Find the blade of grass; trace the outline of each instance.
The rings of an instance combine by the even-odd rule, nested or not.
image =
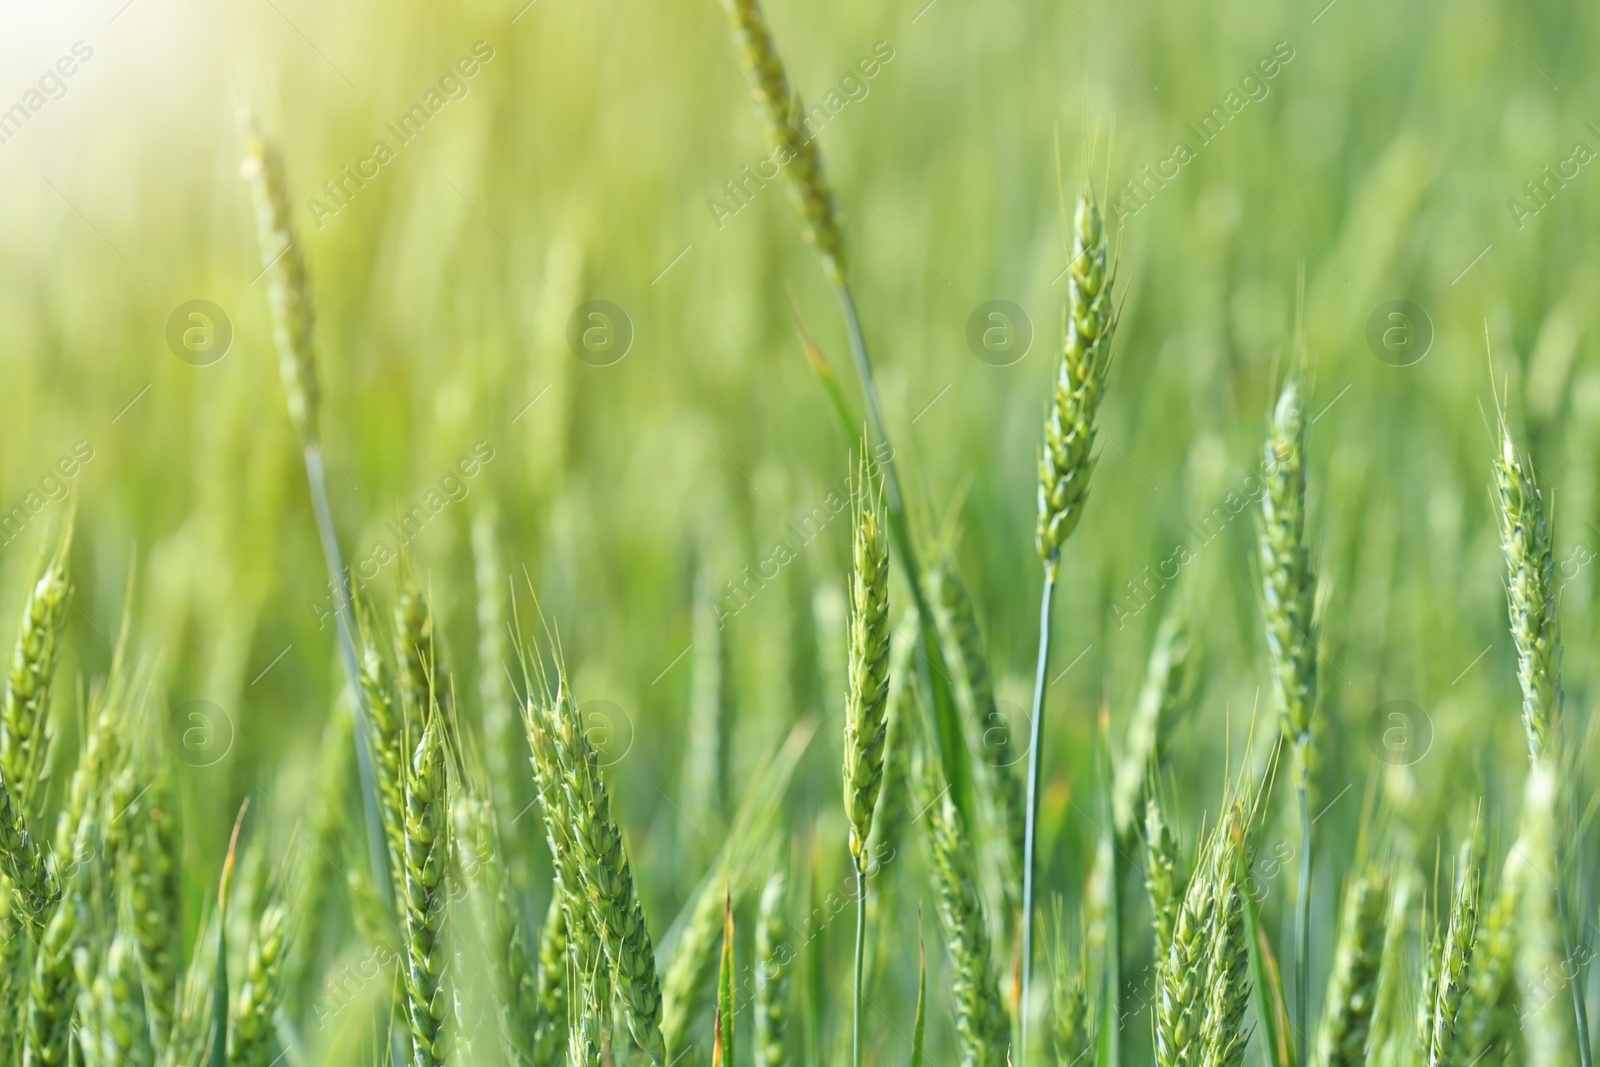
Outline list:
[[[1261,927],[1258,901],[1248,885],[1244,894],[1244,915],[1252,986],[1256,1002],[1256,1014],[1262,1040],[1271,1067],[1292,1067],[1297,1062],[1293,1031],[1279,967],[1266,933]]]

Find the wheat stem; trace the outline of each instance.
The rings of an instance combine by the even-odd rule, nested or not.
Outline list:
[[[1039,803],[1039,773],[1043,707],[1051,643],[1051,609],[1056,576],[1047,569],[1041,596],[1038,649],[1030,721],[1024,834],[1021,967],[1021,991],[1019,1049],[1020,1062],[1027,1063],[1026,1056],[1031,1000],[1032,935],[1036,870],[1036,827]]]

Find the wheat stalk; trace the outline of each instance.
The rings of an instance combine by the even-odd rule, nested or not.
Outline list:
[[[1059,575],[1061,548],[1081,520],[1095,459],[1093,451],[1098,413],[1110,363],[1111,343],[1115,325],[1107,236],[1097,203],[1090,194],[1079,198],[1073,221],[1065,338],[1046,419],[1039,463],[1037,546],[1044,568],[1033,700],[1031,710],[1023,852],[1022,980],[1019,1061],[1027,1063],[1031,989],[1032,940],[1043,706],[1050,651],[1050,619],[1055,585]]]
[[[351,689],[371,879],[385,901],[392,900],[392,866],[385,863],[386,842],[380,795],[365,723],[364,691],[356,645],[351,588],[341,552],[326,485],[325,461],[320,446],[320,391],[313,337],[313,310],[308,277],[302,251],[291,224],[292,205],[283,161],[275,143],[253,115],[243,115],[245,155],[240,171],[250,187],[254,203],[263,275],[268,277],[268,299],[289,419],[304,442],[303,459],[329,586],[334,596],[337,637],[346,680]]]
[[[1117,766],[1112,795],[1119,848],[1129,846],[1138,830],[1138,821],[1144,814],[1150,784],[1163,766],[1173,730],[1193,705],[1199,672],[1199,652],[1183,621],[1175,615],[1162,622],[1151,650],[1144,683],[1128,726],[1124,755]]]
[[[1577,962],[1564,945],[1564,929],[1556,884],[1551,880],[1560,877],[1558,862],[1558,786],[1554,770],[1536,764],[1525,784],[1521,832],[1512,852],[1515,867],[1509,876],[1517,879],[1520,898],[1516,970],[1522,1003],[1522,1031],[1529,1063],[1536,1065],[1581,1063],[1587,1036],[1575,1030],[1574,1013],[1561,1004],[1561,987],[1571,988],[1574,980],[1568,969]],[[1578,991],[1573,991],[1573,1000],[1580,999]]]
[[[867,869],[866,850],[883,775],[890,640],[887,590],[889,573],[888,548],[877,503],[873,498],[863,456],[853,487],[853,527],[848,636],[848,680],[844,734],[844,806],[850,826],[848,842],[856,879],[856,934],[852,1024],[852,1062],[857,1067],[861,1065],[861,1019],[865,942]]]
[[[1313,721],[1318,689],[1318,656],[1315,611],[1316,581],[1306,529],[1305,497],[1306,493],[1305,448],[1308,428],[1302,384],[1292,376],[1282,389],[1272,415],[1266,447],[1267,488],[1263,496],[1258,545],[1264,620],[1274,698],[1283,735],[1293,748],[1295,785],[1301,818],[1300,867],[1295,926],[1296,1028],[1301,1035],[1310,1035],[1309,941],[1312,841],[1310,802]],[[1297,1046],[1302,1067],[1307,1063],[1310,1041],[1303,1038]]]
[[[1024,784],[1012,769],[1017,760],[1007,726],[997,710],[987,652],[972,599],[952,561],[943,558],[930,567],[928,579],[930,599],[933,603],[942,640],[954,652],[957,698],[964,708],[974,750],[983,754],[973,778],[985,793],[985,805],[998,832],[993,838],[1005,900],[1004,925],[1008,938],[1021,909],[1020,892],[1025,830]]]

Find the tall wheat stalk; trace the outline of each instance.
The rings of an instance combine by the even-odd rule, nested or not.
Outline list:
[[[1503,553],[1508,567],[1507,597],[1510,626],[1518,656],[1518,677],[1523,696],[1522,714],[1533,771],[1545,773],[1557,786],[1556,811],[1563,814],[1573,801],[1570,787],[1564,788],[1563,697],[1561,678],[1562,648],[1558,615],[1558,597],[1552,541],[1541,496],[1531,473],[1532,460],[1517,453],[1508,425],[1501,419],[1501,447],[1494,466]],[[1574,961],[1576,975],[1570,986],[1581,1067],[1593,1067],[1584,988],[1584,961],[1577,953],[1566,874],[1567,847],[1558,834],[1552,836],[1554,892],[1566,958]]]
[[[861,1067],[861,1022],[867,906],[867,845],[883,780],[890,643],[888,596],[889,560],[880,517],[863,457],[854,483],[852,557],[848,635],[848,682],[844,736],[844,804],[850,825],[848,842],[856,881],[856,929],[852,1023],[852,1064]]]
[[[1051,612],[1055,587],[1059,577],[1061,549],[1081,521],[1095,460],[1096,421],[1110,363],[1112,335],[1116,325],[1106,231],[1097,202],[1088,193],[1079,198],[1073,220],[1065,337],[1046,420],[1039,467],[1037,547],[1045,570],[1039,617],[1039,641],[1031,712],[1023,854],[1023,876],[1019,1061],[1027,1064],[1031,992],[1032,944],[1043,710],[1051,642]]]
[[[847,249],[837,205],[812,132],[807,128],[804,105],[791,82],[759,0],[724,0],[759,110],[767,126],[768,139],[790,177],[806,240],[817,248],[841,310],[858,379],[865,401],[874,454],[882,464],[884,501],[891,538],[918,613],[918,671],[926,693],[930,694],[938,750],[964,819],[972,819],[973,805],[970,755],[963,741],[933,614],[928,610],[924,571],[920,565],[895,462],[895,452],[887,432],[862,325],[848,277]]]
[[[313,334],[314,320],[310,287],[302,251],[291,224],[292,207],[283,160],[275,144],[254,116],[244,116],[245,157],[240,171],[252,191],[263,272],[267,276],[273,335],[291,423],[301,438],[309,490],[335,607],[335,619],[342,664],[351,693],[372,880],[385,901],[393,900],[379,795],[367,730],[365,700],[356,645],[351,589],[343,561],[326,485],[325,463],[320,443],[320,394]]]
[[[1318,692],[1318,654],[1314,614],[1316,582],[1306,528],[1305,502],[1306,486],[1305,449],[1307,430],[1302,384],[1292,376],[1283,388],[1273,412],[1266,449],[1267,490],[1262,499],[1259,554],[1266,638],[1270,654],[1272,687],[1283,736],[1293,749],[1295,787],[1300,813],[1300,874],[1296,906],[1295,947],[1297,1050],[1303,1067],[1310,1052],[1310,988],[1309,939],[1312,858],[1312,821],[1310,813],[1310,780],[1313,751],[1313,718]]]

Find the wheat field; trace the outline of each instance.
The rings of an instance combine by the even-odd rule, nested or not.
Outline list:
[[[1591,1067],[1599,989],[1594,706],[1600,530],[1599,274],[1582,236],[1600,220],[1600,116],[1590,110],[1597,15],[1578,6],[1313,4],[811,5],[751,0],[316,5],[294,0],[221,8],[117,0],[0,12],[0,278],[0,655],[0,1064],[100,1067],[590,1065],[1089,1067]]]

